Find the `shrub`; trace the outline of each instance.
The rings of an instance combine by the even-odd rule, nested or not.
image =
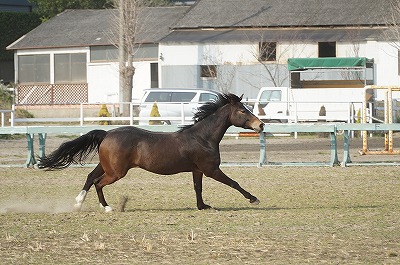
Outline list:
[[[150,117],[159,117],[161,116],[159,112],[158,107],[156,102],[154,102],[150,115]],[[157,120],[149,120],[149,125],[161,125],[162,123],[161,121]]]
[[[99,112],[98,117],[109,117],[111,116],[107,108],[106,104],[102,104],[101,108]],[[104,120],[106,121],[99,121],[99,125],[109,125],[112,123],[109,121]]]

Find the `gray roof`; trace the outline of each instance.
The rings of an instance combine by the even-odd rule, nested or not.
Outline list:
[[[199,42],[215,42],[222,41],[251,40],[274,41],[281,40],[350,41],[381,38],[385,27],[378,27],[386,24],[385,16],[390,13],[389,9],[391,0],[225,0],[198,0],[195,5],[189,7],[185,6],[144,8],[140,15],[139,21],[140,25],[136,37],[137,43],[151,43],[180,41]],[[67,10],[39,26],[8,47],[8,49],[18,49],[109,45],[114,43],[112,22],[118,10],[107,10]],[[200,29],[215,29],[213,30],[198,30]]]
[[[381,25],[385,24],[385,16],[390,12],[389,0],[199,0],[185,15],[175,26],[176,29],[189,28],[221,28],[244,27],[263,27],[324,26],[375,25]]]
[[[247,41],[266,42],[285,41],[290,42],[295,40],[297,42],[305,42],[309,41],[318,42],[346,42],[344,41],[355,42],[369,40],[379,40],[385,37],[384,29],[376,28],[353,28],[349,29],[341,28],[330,28],[326,29],[318,28],[270,28],[250,29],[245,28],[230,30],[226,29],[204,30],[178,30],[174,31],[162,40],[162,42],[178,42],[201,43]]]
[[[101,45],[110,45],[116,42],[115,26],[113,24],[117,10],[111,9],[94,10],[86,9],[84,10],[67,10],[61,13],[42,24],[6,48],[11,49],[49,48],[60,47],[72,47]],[[141,43],[156,43],[170,32],[170,27],[187,11],[188,7],[178,6],[180,7],[157,7],[145,8],[140,13],[138,31],[136,37],[136,42]]]

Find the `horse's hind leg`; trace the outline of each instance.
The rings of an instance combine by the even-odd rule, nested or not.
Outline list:
[[[115,175],[105,173],[101,179],[97,182],[95,184],[96,189],[99,201],[101,206],[104,207],[104,208],[106,212],[110,212],[113,211],[112,207],[109,206],[105,199],[103,192],[103,187],[113,183],[126,175],[127,171],[124,172],[126,173],[120,174],[113,174]]]
[[[96,184],[96,190],[100,204],[100,206],[104,208],[105,212],[112,212],[113,210],[111,206],[109,206],[105,199],[102,188],[104,187],[98,187]]]
[[[76,201],[75,208],[79,210],[81,207],[86,197],[87,193],[93,184],[95,184],[96,180],[98,182],[102,177],[104,173],[104,171],[101,165],[102,164],[98,164],[94,170],[90,173],[89,173],[86,181],[83,188],[76,198],[75,199]]]

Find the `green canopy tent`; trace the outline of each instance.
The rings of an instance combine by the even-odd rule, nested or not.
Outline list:
[[[374,62],[373,59],[369,59],[364,57],[344,57],[342,58],[331,57],[327,58],[288,58],[288,67],[291,85],[293,88],[312,87],[362,87],[371,83],[373,83],[373,66]],[[347,74],[343,74],[339,75],[342,79],[330,80],[314,78],[311,80],[300,80],[301,73],[309,71],[315,73],[328,73],[334,71]],[[367,79],[367,69],[372,69],[369,73],[372,78]]]

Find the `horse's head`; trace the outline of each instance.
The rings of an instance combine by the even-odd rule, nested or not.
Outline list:
[[[264,127],[264,123],[257,117],[241,102],[240,102],[243,96],[239,97],[236,96],[231,94],[229,97],[231,108],[230,118],[230,122],[235,126],[240,127],[247,129],[251,129],[257,132],[262,132]]]

